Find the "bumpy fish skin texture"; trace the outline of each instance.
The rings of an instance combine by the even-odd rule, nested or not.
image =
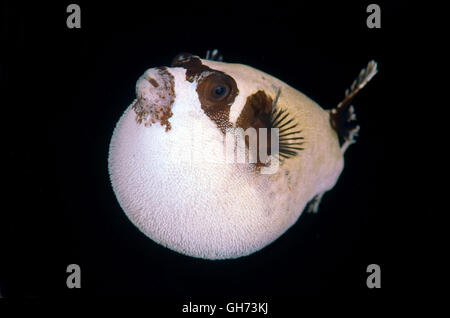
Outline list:
[[[297,221],[308,202],[334,186],[344,166],[343,154],[336,130],[330,124],[330,113],[300,92],[274,77],[248,66],[201,59],[195,56],[195,63],[175,63],[174,67],[148,69],[137,82],[137,99],[126,110],[117,124],[110,143],[109,162],[110,177],[115,194],[122,208],[130,220],[146,235],[154,241],[182,254],[207,259],[222,259],[235,258],[251,254],[263,248],[275,240]],[[268,101],[276,101],[276,106],[285,111],[296,123],[303,144],[296,155],[282,161],[275,173],[263,174],[257,169],[249,169],[249,165],[223,162],[223,152],[224,134],[220,127],[235,127],[250,97],[260,91],[260,96],[266,96]],[[207,111],[211,105],[205,105],[203,92],[198,86],[212,73],[227,82],[232,94],[230,101],[216,117]],[[178,60],[192,61],[183,56]],[[159,105],[146,104],[147,100]]]

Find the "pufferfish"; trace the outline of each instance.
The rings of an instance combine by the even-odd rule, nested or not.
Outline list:
[[[205,59],[186,53],[181,53],[174,58],[170,67],[149,68],[138,80],[136,86],[136,98],[125,111],[116,126],[110,144],[108,164],[111,183],[120,206],[134,225],[155,242],[182,254],[205,259],[231,259],[249,255],[263,248],[278,238],[297,221],[304,209],[316,213],[323,194],[334,187],[344,167],[344,151],[355,141],[359,128],[351,101],[355,94],[377,73],[377,64],[371,60],[345,93],[344,99],[334,108],[326,111],[305,95],[278,79],[247,65],[224,63],[218,51],[214,49]],[[246,161],[236,160],[238,150],[243,150]]]

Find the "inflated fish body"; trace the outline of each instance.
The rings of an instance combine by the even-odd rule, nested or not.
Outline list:
[[[274,77],[248,66],[204,59],[188,54],[179,54],[170,66],[148,69],[138,81],[136,87],[137,98],[126,110],[116,126],[110,145],[109,168],[112,185],[121,206],[131,221],[151,239],[173,250],[191,256],[209,259],[223,259],[244,256],[259,250],[274,241],[296,222],[306,205],[310,202],[309,210],[316,211],[322,194],[334,186],[344,166],[343,152],[352,142],[359,126],[347,124],[354,121],[353,108],[348,104],[351,98],[376,72],[376,64],[372,61],[346,93],[346,99],[331,111],[325,110],[299,91]]]

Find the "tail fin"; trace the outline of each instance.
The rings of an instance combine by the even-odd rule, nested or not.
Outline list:
[[[352,144],[356,142],[355,137],[358,135],[359,127],[356,122],[356,116],[354,108],[351,104],[352,100],[359,91],[374,77],[377,72],[377,63],[372,60],[368,63],[367,67],[362,69],[358,77],[354,80],[349,89],[346,90],[344,99],[334,108],[330,110],[330,116],[331,126],[337,131],[341,144],[342,153]]]

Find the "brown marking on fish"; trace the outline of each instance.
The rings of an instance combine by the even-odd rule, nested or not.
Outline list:
[[[262,90],[259,90],[255,93],[248,96],[245,104],[236,122],[236,128],[241,128],[245,131],[249,127],[256,129],[257,135],[257,165],[264,165],[261,161],[259,157],[260,135],[259,128],[263,128],[267,129],[266,149],[269,156],[271,153],[271,114],[273,102],[273,99]],[[249,138],[247,135],[245,138],[247,148],[249,144]]]
[[[150,77],[147,78],[147,79],[153,86],[154,87],[156,88],[160,86],[159,85],[158,82],[154,79]]]
[[[174,78],[172,74],[168,71],[166,67],[157,68],[157,78],[155,79],[146,75],[144,78],[153,86],[153,89],[147,92],[143,93],[138,90],[137,93],[137,99],[132,107],[136,114],[136,120],[140,125],[143,121],[146,127],[159,121],[162,126],[166,126],[165,130],[166,132],[171,129],[171,125],[169,119],[173,114],[171,109],[175,99]]]
[[[208,117],[215,122],[219,129],[225,134],[227,128],[231,128],[232,124],[229,120],[230,109],[239,91],[238,90],[236,82],[233,78],[222,72],[217,71],[213,71],[206,76],[202,76],[197,85],[196,90],[203,110]],[[226,94],[218,98],[214,94],[214,90],[219,87],[226,89]]]
[[[208,117],[215,122],[219,129],[225,134],[227,128],[231,128],[232,124],[229,120],[230,108],[239,92],[235,80],[230,76],[223,72],[211,68],[203,64],[200,58],[187,53],[181,53],[175,57],[172,63],[172,67],[182,67],[186,69],[186,80],[190,82],[198,81],[196,90],[203,110]],[[214,90],[220,86],[225,89],[226,93],[222,96],[215,96]]]
[[[181,53],[176,56],[173,60],[171,66],[174,67],[182,67],[186,69],[186,80],[192,83],[194,80],[198,79],[201,74],[206,71],[214,71],[206,65],[203,65],[199,57],[192,55],[188,53]]]

